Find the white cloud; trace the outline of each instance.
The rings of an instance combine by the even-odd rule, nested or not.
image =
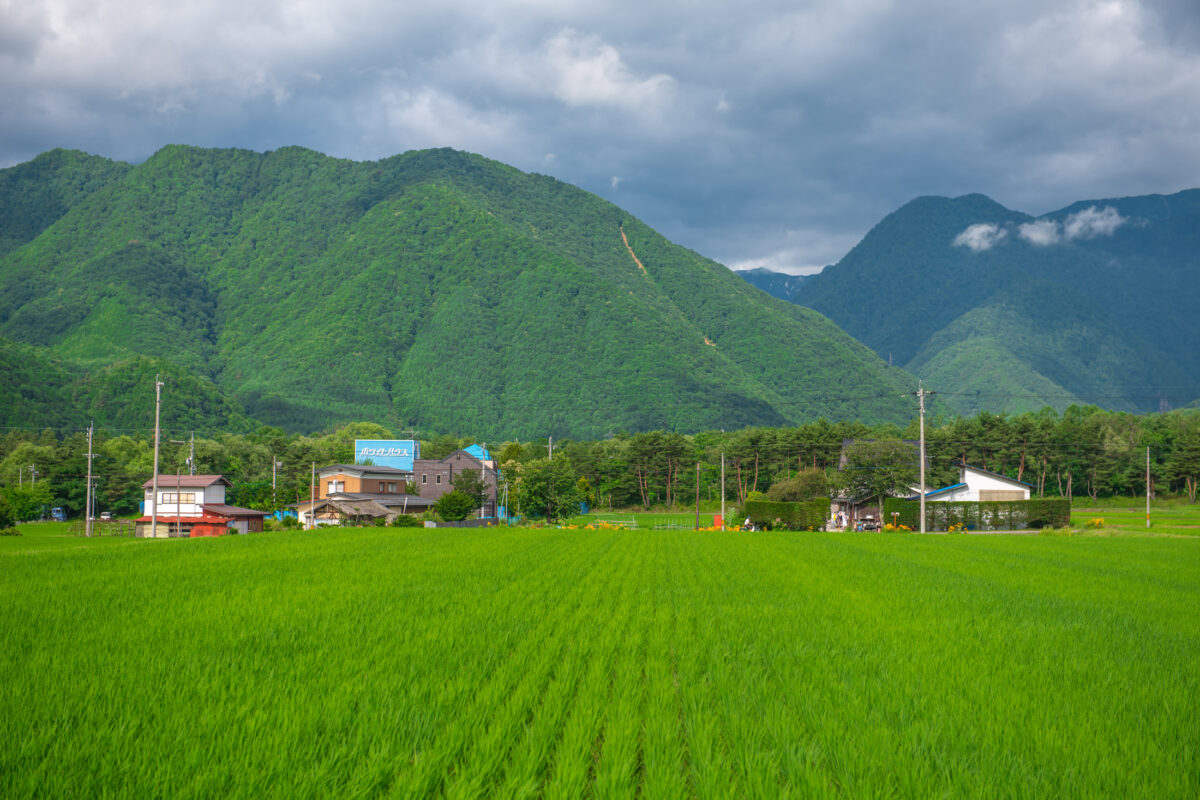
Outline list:
[[[373,134],[391,145],[388,149],[396,151],[415,148],[448,146],[499,151],[513,136],[513,123],[505,114],[479,111],[454,97],[431,89],[414,91],[391,87],[381,91],[371,102],[374,112]],[[369,119],[365,114],[360,123],[365,125]]]
[[[1018,227],[1018,235],[1027,242],[1037,246],[1048,246],[1058,243],[1061,238],[1061,232],[1059,224],[1052,220],[1039,220],[1023,224]]]
[[[1049,246],[1065,241],[1110,236],[1120,227],[1129,222],[1128,218],[1122,217],[1115,208],[1108,206],[1099,209],[1093,205],[1085,209],[1070,215],[1063,221],[1044,219],[1024,224],[1018,227],[1018,235],[1027,242],[1037,246]]]
[[[675,80],[666,74],[656,74],[644,79],[637,78],[622,59],[617,49],[595,35],[585,35],[567,28],[551,38],[547,45],[547,55],[554,74],[554,95],[568,106],[603,106],[618,107],[637,111],[655,107],[669,100],[675,88]]]
[[[610,180],[611,189],[615,191],[619,188],[619,186],[622,181],[621,177],[613,175]]]
[[[978,223],[970,226],[960,233],[954,240],[954,245],[967,247],[975,252],[981,252],[992,248],[1007,236],[1007,231],[992,223]]]
[[[789,228],[781,233],[764,228],[756,228],[745,239],[721,241],[725,252],[734,256],[723,261],[731,270],[742,271],[760,268],[789,275],[809,275],[821,272],[826,266],[837,262],[861,240],[861,234],[832,234],[818,227]],[[711,255],[721,261],[722,252],[714,250]]]
[[[1064,236],[1069,240],[1094,238],[1100,236],[1110,236],[1122,225],[1129,221],[1120,215],[1115,208],[1108,206],[1100,209],[1093,206],[1068,216],[1063,225]]]

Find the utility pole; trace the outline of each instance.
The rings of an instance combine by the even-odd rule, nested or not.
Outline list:
[[[90,421],[87,431],[88,452],[87,455],[87,482],[85,494],[85,537],[91,537],[93,517],[92,508],[92,470],[93,448],[93,433],[94,423]]]
[[[553,440],[552,436],[548,438],[548,460],[552,460],[553,450]]]
[[[277,462],[275,454],[272,454],[272,505],[277,511],[276,489],[277,473],[277,469],[282,463],[278,461]]]
[[[1150,465],[1150,449],[1147,445],[1146,452],[1146,527],[1151,528],[1150,517],[1150,500],[1151,488]]]
[[[315,460],[311,466],[310,490],[309,530],[315,529]]]
[[[191,467],[193,461],[192,454],[194,454],[194,433],[191,442],[191,447],[189,451],[189,457],[185,460],[189,466],[189,474],[195,474]],[[173,444],[182,445],[189,444],[189,440],[168,440],[169,443]],[[177,473],[180,471],[177,465]]]
[[[917,394],[919,403],[919,427],[920,441],[919,445],[920,509],[920,524],[919,529],[922,534],[926,533],[926,477],[925,473],[926,455],[924,424],[926,394],[920,380]]]
[[[725,455],[723,451],[721,454],[721,507],[722,529],[724,529],[726,523],[725,518],[726,511],[725,508]]]
[[[190,441],[188,462],[189,470],[189,475],[195,475],[195,451],[194,446],[195,444],[194,431],[191,432]]]
[[[700,525],[700,514],[699,501],[700,493],[699,488],[700,466],[700,462],[696,461],[696,468],[695,495],[695,509],[696,517],[695,528],[698,532]]]
[[[155,384],[156,400],[155,415],[153,466],[152,486],[151,537],[157,538],[158,479],[159,461],[160,406],[161,402],[161,389],[164,384],[156,373]]]

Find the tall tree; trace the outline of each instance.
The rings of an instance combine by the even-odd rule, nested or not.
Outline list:
[[[890,496],[906,496],[919,479],[918,451],[911,444],[898,440],[857,441],[848,448],[847,468],[840,474],[843,488],[852,496],[877,498],[881,516],[885,497]]]
[[[573,467],[567,458],[539,459],[522,464],[521,485],[521,502],[523,511],[535,516],[542,516],[551,521],[578,513],[579,505],[585,498]]]

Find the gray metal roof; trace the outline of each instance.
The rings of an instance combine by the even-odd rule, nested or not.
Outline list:
[[[323,476],[329,471],[343,472],[385,474],[387,475],[404,476],[412,476],[412,470],[405,470],[393,467],[350,464],[333,464],[319,469],[317,473]]]

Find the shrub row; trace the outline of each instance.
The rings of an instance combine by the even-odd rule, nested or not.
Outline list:
[[[771,529],[798,530],[823,530],[829,518],[830,512],[830,498],[818,498],[813,500],[801,502],[777,502],[766,500],[746,500],[744,513],[756,527]]]
[[[1062,498],[1019,501],[953,502],[926,501],[926,529],[945,531],[958,524],[970,530],[1018,530],[1030,528],[1063,527],[1070,523],[1071,500]],[[894,520],[915,530],[919,529],[920,501],[889,498],[884,503],[884,522],[890,523]]]

